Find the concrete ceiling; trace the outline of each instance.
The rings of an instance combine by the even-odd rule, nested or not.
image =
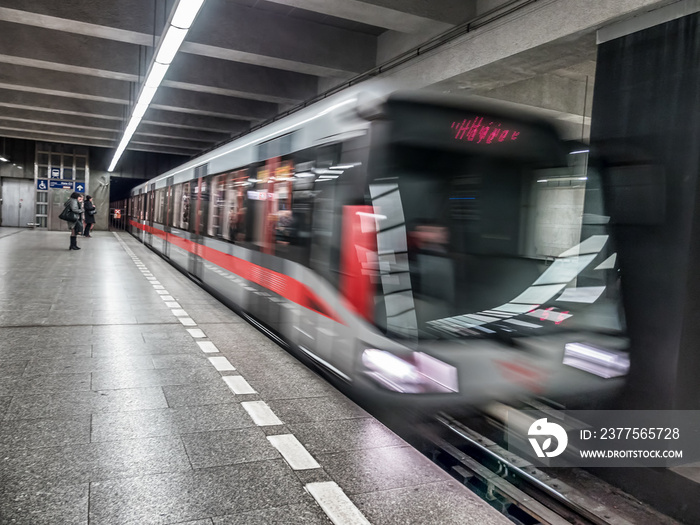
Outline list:
[[[467,20],[496,20],[430,53],[424,54],[389,75],[410,87],[489,97],[537,108],[572,125],[572,135],[585,139],[592,98],[596,56],[595,29],[671,2],[667,0],[623,0],[614,3],[598,0],[593,7],[575,0],[541,2],[486,0],[206,0],[203,7],[127,149],[194,156],[348,79]],[[115,149],[118,143],[175,0],[0,0],[0,136]],[[505,18],[500,17],[502,9],[511,10]]]
[[[378,47],[387,34],[436,34],[474,15],[474,6],[461,0],[250,0],[206,0],[202,9],[128,149],[193,156],[298,103],[317,95],[320,91],[377,65]],[[0,0],[0,136],[111,148],[116,146],[175,0]]]

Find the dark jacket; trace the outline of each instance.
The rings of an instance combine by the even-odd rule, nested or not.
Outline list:
[[[85,222],[89,224],[94,224],[96,221],[94,213],[90,213],[96,211],[96,208],[92,202],[92,201],[84,201],[85,217]]]
[[[82,214],[79,220],[82,220],[82,215],[84,212],[82,205],[75,199],[68,199],[64,205],[69,206],[71,211],[78,214]],[[70,230],[74,229],[78,221],[68,222],[67,223]]]

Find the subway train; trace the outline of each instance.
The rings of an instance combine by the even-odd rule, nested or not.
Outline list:
[[[340,93],[221,146],[132,190],[128,208],[128,231],[272,337],[337,382],[378,399],[427,407],[477,406],[496,400],[509,402],[536,397],[564,403],[610,395],[623,385],[630,363],[619,289],[619,269],[606,210],[606,186],[588,150],[562,140],[554,125],[535,115],[480,101],[415,92],[396,92],[366,98],[362,93]]]

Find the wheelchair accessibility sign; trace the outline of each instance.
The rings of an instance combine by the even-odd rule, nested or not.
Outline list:
[[[48,190],[48,181],[44,179],[38,179],[37,182],[37,190],[44,190],[42,191]]]

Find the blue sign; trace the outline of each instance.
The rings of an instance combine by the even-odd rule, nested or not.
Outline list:
[[[48,181],[44,179],[37,179],[37,190],[48,190]]]
[[[51,168],[50,177],[53,178],[60,178],[60,168]]]
[[[85,183],[83,182],[76,182],[75,185],[75,191],[78,193],[85,193]]]
[[[61,180],[55,181],[56,180],[51,180],[50,182],[49,180],[50,186],[50,188],[55,189],[68,189],[72,190],[73,188],[73,181],[65,181]]]

